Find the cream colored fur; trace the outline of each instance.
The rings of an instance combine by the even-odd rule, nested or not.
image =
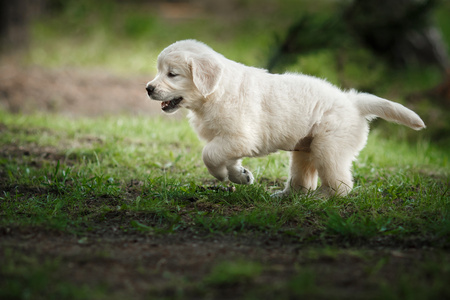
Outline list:
[[[164,102],[162,106],[167,113],[175,112],[180,106],[188,109],[191,123],[201,138],[206,141],[202,156],[205,164],[211,174],[221,181],[226,179],[239,184],[251,184],[254,180],[252,173],[241,166],[241,158],[263,156],[279,150],[291,151],[290,174],[284,191],[277,195],[283,196],[298,191],[316,190],[319,176],[322,184],[320,191],[327,195],[347,195],[353,187],[351,171],[352,162],[366,143],[369,130],[368,120],[379,117],[419,130],[426,126],[417,114],[401,105],[372,95],[353,91],[345,92],[323,80],[302,74],[271,74],[264,70],[246,66],[228,59],[204,44],[192,39],[174,43],[162,51],[158,58],[158,75],[146,86],[151,99]]]

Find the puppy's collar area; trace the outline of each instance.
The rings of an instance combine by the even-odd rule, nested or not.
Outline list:
[[[180,97],[169,101],[165,101],[161,102],[161,109],[165,112],[171,112],[178,109],[179,107],[179,105],[183,99],[184,98]]]

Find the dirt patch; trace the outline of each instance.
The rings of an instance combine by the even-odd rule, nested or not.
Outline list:
[[[0,149],[0,157],[22,159],[26,157],[31,157],[35,159],[31,163],[32,166],[39,167],[41,166],[43,160],[50,161],[62,161],[68,165],[72,165],[71,161],[67,159],[66,155],[62,154],[52,147],[38,147],[35,145],[27,146],[10,144],[8,145],[3,145]]]
[[[82,115],[87,116],[92,116],[128,113],[129,114],[152,115],[161,114],[160,104],[149,100],[146,95],[145,86],[148,81],[152,79],[152,75],[144,76],[120,77],[101,70],[61,69],[53,70],[36,66],[32,67],[22,67],[14,64],[0,63],[0,106],[9,111],[27,113],[39,111],[44,112],[60,113],[65,115],[74,116]]]
[[[2,248],[12,248],[16,251],[31,256],[37,256],[44,261],[51,257],[58,257],[61,262],[60,275],[72,279],[75,284],[106,284],[110,287],[112,293],[120,292],[133,294],[142,298],[152,290],[157,290],[163,294],[172,293],[174,288],[173,281],[185,278],[192,282],[200,281],[208,274],[215,263],[228,259],[236,259],[244,257],[269,261],[276,256],[279,263],[279,259],[292,260],[292,254],[273,253],[273,249],[266,248],[262,249],[243,244],[237,239],[201,239],[197,237],[183,234],[160,236],[125,234],[116,237],[102,238],[95,234],[88,235],[83,238],[42,231],[10,229],[7,234],[2,235]]]
[[[17,255],[36,257],[41,261],[57,258],[59,265],[55,271],[58,277],[66,279],[77,285],[106,285],[111,295],[125,294],[136,299],[144,299],[149,296],[171,297],[181,290],[185,299],[196,299],[205,297],[205,291],[215,299],[238,298],[252,290],[258,291],[268,286],[272,287],[267,296],[274,296],[277,292],[287,293],[276,286],[287,288],[284,284],[292,280],[299,272],[303,276],[311,276],[310,281],[333,292],[335,298],[365,297],[377,291],[380,278],[384,281],[396,282],[403,273],[414,269],[424,258],[438,262],[442,257],[433,252],[413,249],[401,250],[384,249],[353,252],[349,249],[331,253],[302,246],[294,242],[279,238],[264,236],[230,236],[212,237],[198,235],[188,232],[165,235],[126,233],[107,237],[94,232],[81,237],[37,228],[1,228],[0,235],[2,249],[11,249]],[[231,261],[250,261],[259,263],[264,271],[258,276],[248,281],[225,285],[208,284],[207,280],[215,266],[226,260]],[[0,257],[5,255],[4,250],[0,250]]]

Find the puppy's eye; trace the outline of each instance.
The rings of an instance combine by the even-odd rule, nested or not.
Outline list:
[[[168,75],[168,77],[172,77],[170,78],[176,77],[179,75],[173,72],[169,72]]]

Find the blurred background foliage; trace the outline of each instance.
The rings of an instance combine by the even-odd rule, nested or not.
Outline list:
[[[190,38],[201,40],[229,58],[246,64],[269,69],[273,72],[299,72],[325,78],[344,89],[354,88],[403,103],[415,110],[423,117],[429,129],[423,134],[436,142],[448,144],[450,129],[450,82],[448,62],[450,39],[450,2],[442,0],[310,0],[234,0],[224,1],[202,0],[34,0],[18,0],[1,3],[2,61],[11,60],[18,64],[57,68],[66,67],[100,69],[122,76],[134,74],[154,74],[157,55],[166,46],[178,40]]]

